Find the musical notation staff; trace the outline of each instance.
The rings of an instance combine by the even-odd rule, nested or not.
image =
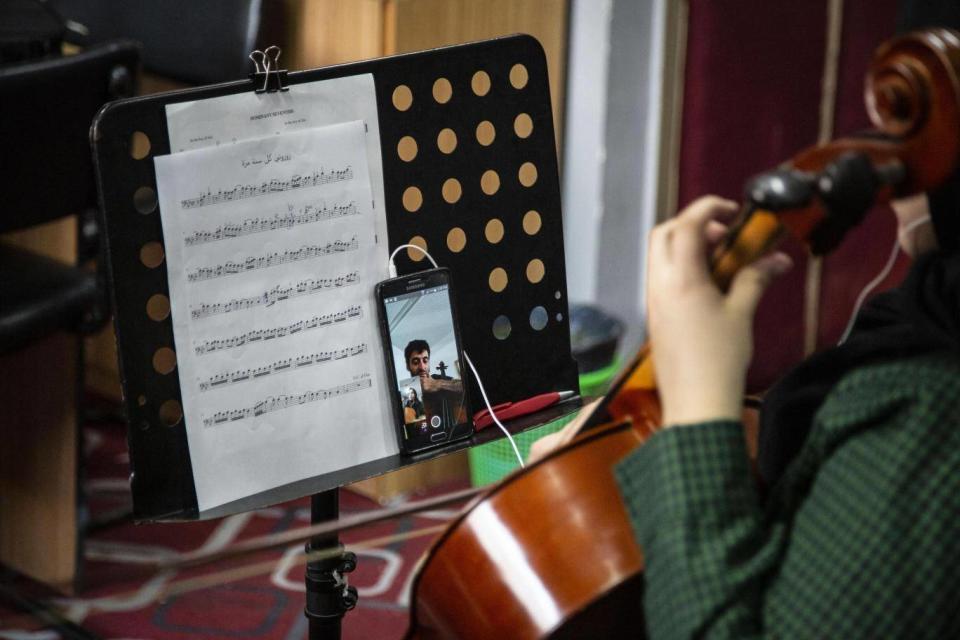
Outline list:
[[[354,201],[346,204],[329,207],[325,205],[318,206],[306,205],[298,213],[294,213],[292,205],[288,205],[288,214],[275,214],[271,217],[260,217],[248,218],[240,223],[229,223],[219,226],[212,230],[197,230],[191,235],[183,237],[185,246],[192,246],[259,233],[283,229],[288,229],[298,226],[336,218],[358,215],[360,211]]]
[[[223,264],[210,267],[199,267],[187,274],[187,282],[193,282],[213,279],[250,271],[306,260],[337,253],[342,253],[357,250],[359,246],[358,240],[355,235],[350,241],[333,241],[323,245],[304,245],[298,249],[272,253],[260,256],[251,256],[239,261],[229,261]]]
[[[283,373],[347,358],[367,352],[367,346],[364,342],[355,346],[329,351],[301,355],[294,358],[281,359],[267,365],[244,369],[239,369],[214,375],[199,383],[199,391],[204,392],[228,385],[240,383],[265,377],[275,373]]]
[[[264,329],[257,329],[235,336],[227,338],[206,340],[194,346],[195,354],[203,355],[218,351],[239,347],[251,343],[281,338],[301,332],[335,324],[362,317],[362,306],[355,305],[341,311],[313,317],[308,320],[302,320],[290,324]]]
[[[202,303],[190,309],[192,319],[199,319],[260,306],[270,307],[278,302],[288,299],[318,293],[326,289],[345,287],[357,283],[359,279],[359,271],[352,272],[332,278],[306,279],[289,286],[278,285],[260,294],[244,298],[236,298],[220,303]]]
[[[291,176],[288,180],[273,179],[256,184],[238,185],[231,189],[221,189],[216,192],[208,191],[196,197],[181,200],[181,209],[192,209],[217,204],[299,189],[325,185],[336,182],[351,180],[353,176],[353,169],[348,166],[343,169],[328,171],[322,168],[314,171],[311,175],[303,176],[298,174]]]
[[[302,393],[298,395],[284,395],[267,398],[250,407],[217,412],[208,417],[204,417],[202,421],[205,427],[259,416],[291,407],[319,401],[365,389],[370,388],[372,384],[370,377],[328,389],[319,389]]]

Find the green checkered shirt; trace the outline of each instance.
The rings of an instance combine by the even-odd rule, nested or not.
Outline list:
[[[845,376],[833,389],[817,413],[804,446],[763,504],[758,494],[739,422],[720,421],[663,430],[614,469],[638,540],[646,556],[644,607],[649,638],[960,638],[960,363],[954,358],[934,355],[861,368]]]

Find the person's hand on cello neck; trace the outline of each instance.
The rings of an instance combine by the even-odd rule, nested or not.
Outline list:
[[[716,286],[709,271],[709,257],[713,248],[726,234],[728,222],[737,214],[737,203],[714,196],[704,196],[695,201],[674,218],[657,226],[651,233],[647,253],[647,318],[654,366],[665,426],[721,419],[740,420],[746,373],[752,354],[752,324],[758,302],[769,283],[792,266],[789,256],[781,252],[772,253],[739,270],[725,294]]]
[[[665,426],[725,418],[739,420],[741,416],[746,372],[752,353],[752,326],[754,311],[761,295],[771,280],[789,269],[792,263],[786,254],[774,253],[741,270],[725,295],[714,283],[708,269],[710,251],[727,232],[727,223],[738,211],[736,203],[713,196],[706,196],[695,201],[674,218],[656,227],[651,234],[648,245],[647,296],[647,316],[658,388],[661,399]],[[542,438],[533,444],[529,460],[533,462],[569,442],[593,407],[592,403],[582,409],[578,417],[561,431]]]

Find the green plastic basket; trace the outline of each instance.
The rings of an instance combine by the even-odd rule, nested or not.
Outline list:
[[[469,449],[468,454],[470,466],[471,481],[474,487],[483,486],[498,481],[516,469],[519,465],[512,447],[506,437],[492,442]],[[619,358],[605,368],[580,375],[579,380],[581,395],[587,397],[602,395],[619,368],[620,364]],[[522,457],[527,459],[531,445],[537,440],[544,436],[558,431],[575,417],[576,413],[572,413],[536,428],[514,435],[514,439]],[[494,425],[487,428],[498,428]]]
[[[621,368],[621,360],[618,356],[610,365],[601,369],[579,375],[580,395],[585,398],[596,397],[603,395],[607,390],[614,377]]]

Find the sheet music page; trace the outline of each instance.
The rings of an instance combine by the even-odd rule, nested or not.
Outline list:
[[[377,105],[374,76],[370,73],[292,85],[286,92],[257,93],[250,91],[208,99],[170,104],[165,107],[171,153],[233,143],[244,140],[362,119],[367,127],[366,146],[375,210],[380,212],[374,219],[378,242],[382,247],[383,262],[387,259],[385,203]]]
[[[157,157],[155,163],[163,228],[180,383],[198,504],[201,511],[296,481],[384,457],[398,451],[384,381],[384,368],[373,300],[374,284],[385,277],[385,241],[378,243],[375,219],[384,217],[374,198],[367,155],[368,132],[362,120],[299,130]]]

